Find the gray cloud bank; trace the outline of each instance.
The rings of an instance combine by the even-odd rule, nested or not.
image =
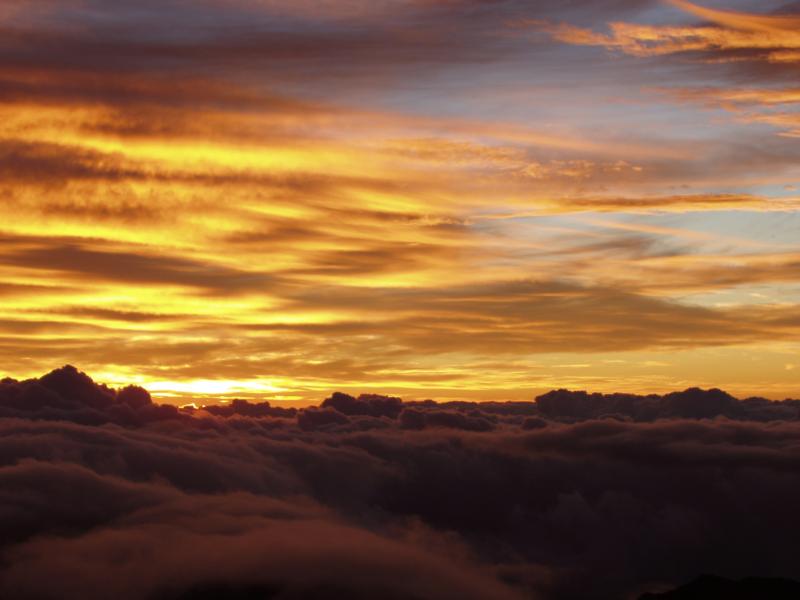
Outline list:
[[[143,388],[109,389],[69,366],[31,381],[0,381],[0,597],[24,599],[76,598],[167,599],[244,598],[502,598],[581,599],[634,598],[646,591],[674,587],[704,572],[735,579],[744,576],[798,578],[800,478],[800,401],[738,400],[719,390],[690,390],[661,396],[605,395],[561,390],[542,395],[534,402],[461,403],[407,402],[386,396],[334,394],[319,406],[299,410],[243,401],[191,411],[154,403]]]

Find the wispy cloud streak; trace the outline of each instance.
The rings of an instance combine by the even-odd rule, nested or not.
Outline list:
[[[417,396],[524,397],[562,376],[610,390],[626,375],[632,386],[652,389],[698,382],[720,385],[731,360],[742,367],[733,391],[764,389],[785,396],[795,384],[784,368],[746,369],[755,359],[783,366],[796,338],[798,167],[796,85],[786,80],[799,48],[794,15],[723,11],[689,3],[593,2],[570,8],[561,2],[294,2],[85,2],[10,2],[0,12],[0,280],[0,355],[10,374],[30,375],[55,361],[80,362],[120,382],[152,382],[165,397],[203,396],[202,388],[301,400],[333,386],[373,386]],[[701,354],[709,368],[704,376],[685,366]]]

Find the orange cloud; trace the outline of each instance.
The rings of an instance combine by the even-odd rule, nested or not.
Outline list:
[[[670,4],[709,21],[715,26],[662,26],[617,22],[609,23],[610,34],[605,34],[566,24],[552,24],[544,22],[531,22],[533,26],[542,29],[559,41],[578,45],[601,46],[635,56],[648,57],[690,52],[715,54],[709,61],[721,60],[716,54],[720,52],[749,51],[755,52],[749,59],[765,59],[771,62],[788,63],[796,60],[800,46],[800,18],[793,16],[766,16],[754,14],[708,9],[684,0],[669,0]],[[747,56],[737,55],[733,60],[747,59]]]
[[[683,10],[710,21],[729,28],[754,31],[760,31],[769,33],[790,31],[795,33],[800,27],[800,17],[792,15],[783,15],[767,16],[734,11],[727,11],[707,8],[685,0],[666,0],[671,4]]]
[[[793,88],[719,88],[700,87],[696,88],[660,88],[659,91],[684,102],[694,102],[716,107],[721,107],[735,113],[737,121],[769,124],[782,130],[779,135],[790,137],[797,137],[800,130],[800,114],[788,111],[800,103],[800,90]]]
[[[738,30],[709,26],[656,26],[617,22],[609,24],[610,34],[604,34],[566,24],[546,24],[538,26],[560,41],[577,45],[601,46],[636,56],[645,57],[690,52],[707,52],[745,50],[760,50],[769,61],[788,62],[796,49],[800,49],[800,33],[790,30],[767,31],[757,30]],[[792,50],[788,55],[785,50]]]
[[[738,300],[728,307],[687,301],[685,295],[765,287],[777,298],[791,282],[797,259],[792,251],[733,236],[695,234],[669,223],[735,209],[745,218],[771,211],[797,211],[797,199],[782,193],[798,156],[778,141],[698,138],[673,132],[672,121],[605,122],[619,105],[603,105],[586,124],[570,103],[589,93],[578,87],[537,106],[533,88],[507,110],[476,110],[471,102],[497,102],[506,84],[491,62],[507,51],[494,35],[482,46],[468,27],[463,37],[442,35],[436,19],[417,32],[399,23],[342,31],[340,22],[400,10],[399,3],[325,3],[326,27],[276,33],[222,28],[213,36],[161,38],[124,27],[125,35],[56,26],[7,29],[0,58],[0,298],[0,357],[18,376],[46,371],[55,363],[77,362],[118,382],[155,382],[160,393],[183,397],[223,388],[253,395],[270,392],[307,398],[340,384],[451,395],[527,394],[532,381],[554,381],[575,367],[572,381],[619,378],[600,358],[619,351],[636,364],[666,362],[653,351],[682,356],[708,349],[760,344],[765,355],[781,354],[798,332],[788,307]],[[696,50],[762,48],[776,57],[793,51],[793,31],[775,26],[733,27],[716,18],[713,26],[671,28],[615,23],[608,35],[566,25],[545,27],[558,39],[646,56]],[[782,111],[754,116],[795,131],[789,113],[798,91],[766,87],[672,92],[670,97],[737,107],[765,106]],[[268,12],[314,19],[312,3],[233,2],[230,11],[246,4],[248,22]],[[492,84],[458,74],[452,65],[492,65]],[[599,224],[595,213],[622,213],[617,226]],[[645,385],[648,370],[635,372],[635,385]],[[549,110],[569,110],[575,118],[553,117]],[[436,103],[425,86],[441,86]],[[731,360],[712,361],[720,374]],[[416,84],[429,70],[439,78]]]

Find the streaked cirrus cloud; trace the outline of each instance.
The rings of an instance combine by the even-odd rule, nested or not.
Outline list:
[[[3,217],[0,233],[0,356],[13,376],[36,374],[63,362],[77,363],[113,383],[143,382],[165,397],[222,394],[310,400],[335,387],[426,397],[523,398],[548,387],[562,385],[652,391],[694,384],[723,386],[738,394],[791,395],[794,383],[787,365],[797,349],[798,194],[797,91],[786,75],[799,47],[794,16],[739,2],[736,11],[681,2],[492,3],[474,2],[289,3],[276,1],[13,2],[0,13],[0,189]]]

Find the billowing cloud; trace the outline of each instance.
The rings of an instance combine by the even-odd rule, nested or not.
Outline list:
[[[559,390],[525,402],[456,403],[408,402],[386,396],[333,394],[319,407],[294,412],[246,402],[190,410],[156,405],[142,388],[113,389],[96,383],[70,366],[33,380],[0,382],[0,478],[4,508],[0,590],[19,599],[64,597],[181,598],[217,596],[283,598],[383,597],[552,599],[621,597],[683,583],[698,575],[798,577],[794,556],[797,534],[792,515],[800,494],[796,481],[799,401],[738,400],[719,390],[688,390],[663,396],[605,395]]]

